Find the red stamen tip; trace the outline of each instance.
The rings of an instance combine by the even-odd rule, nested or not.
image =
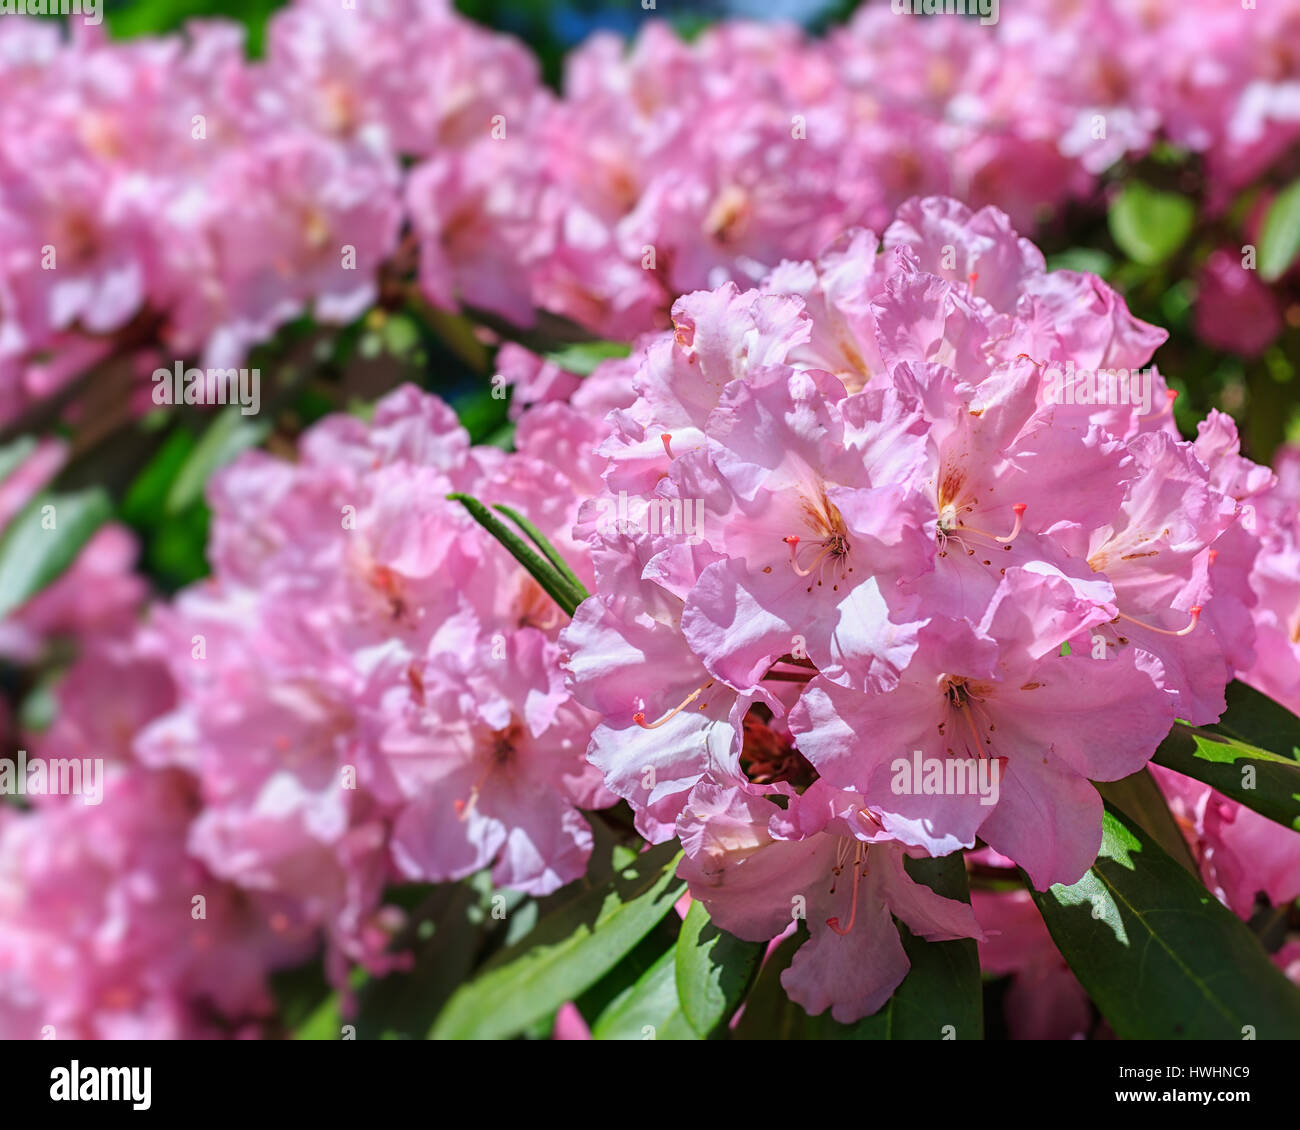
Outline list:
[[[1023,503],[1018,503],[1013,505],[1013,512],[1021,516],[1027,509],[1027,504]]]
[[[670,445],[672,436],[668,433],[663,433],[660,437],[666,452],[670,459],[673,458]]]
[[[1208,553],[1209,564],[1213,565],[1217,559],[1219,552],[1217,549],[1211,548]]]
[[[643,727],[645,726],[645,716],[644,712],[639,711],[633,714],[633,719],[634,723]]]

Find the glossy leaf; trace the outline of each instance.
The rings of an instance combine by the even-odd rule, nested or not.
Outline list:
[[[682,925],[675,952],[675,974],[678,998],[684,1015],[699,1037],[706,1037],[715,1032],[730,1019],[756,976],[766,943],[744,941],[715,926],[701,902],[693,901]]]
[[[685,883],[674,876],[680,852],[674,841],[645,852],[601,887],[580,893],[570,903],[543,919],[531,933],[490,960],[475,978],[457,991],[433,1026],[432,1038],[500,1038],[514,1035],[596,983],[655,927],[684,891]]]
[[[1102,847],[1095,864],[1077,883],[1032,893],[1059,950],[1117,1034],[1125,1039],[1294,1039],[1300,1036],[1300,993],[1271,962],[1248,927],[1216,900],[1201,883],[1159,848],[1134,820],[1109,804],[1104,819]]]

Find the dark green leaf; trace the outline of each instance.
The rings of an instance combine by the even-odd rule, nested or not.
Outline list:
[[[579,605],[588,595],[581,585],[576,587],[548,561],[544,559],[519,536],[502,523],[479,500],[464,494],[454,493],[447,496],[450,500],[461,502],[475,519],[504,546],[570,617]]]
[[[593,1025],[592,1036],[599,1040],[696,1040],[701,1038],[687,1021],[678,998],[674,951],[670,948],[631,986],[612,1000]]]
[[[672,954],[682,925],[676,913],[666,915],[613,969],[587,990],[575,1001],[577,1008],[589,1025],[594,1026],[602,1015],[617,1001],[622,1000],[630,989],[666,954]]]
[[[1101,851],[1093,866],[1078,883],[1032,893],[1057,946],[1117,1034],[1125,1039],[1267,1039],[1300,1037],[1300,993],[1271,962],[1248,927],[1214,899],[1198,881],[1160,849],[1135,821],[1110,805],[1105,813]]]
[[[694,900],[683,923],[676,947],[675,964],[676,990],[683,1014],[699,1036],[707,1037],[726,1024],[734,1013],[757,974],[765,947],[764,943],[744,941],[714,925],[702,903]]]
[[[484,966],[477,977],[457,991],[432,1027],[432,1038],[498,1038],[514,1035],[567,1001],[575,1000],[626,955],[658,924],[686,887],[674,874],[681,851],[673,841],[645,852],[604,886],[580,894],[567,906],[547,916],[518,943],[502,951]]]
[[[1226,689],[1227,707],[1219,722],[1210,728],[1262,749],[1293,759],[1300,759],[1300,718],[1285,707],[1239,680],[1230,683]]]
[[[1199,876],[1197,865],[1158,785],[1149,770],[1145,767],[1137,773],[1115,782],[1093,782],[1104,799],[1135,818],[1160,847],[1194,876]]]
[[[1209,784],[1227,796],[1294,830],[1300,831],[1300,762],[1208,730],[1177,724],[1155,753],[1153,760],[1158,764]]]
[[[493,508],[504,514],[522,530],[575,591],[582,594],[582,599],[586,598],[587,593],[583,584],[560,554],[533,523],[513,509],[502,504],[497,504]]]
[[[189,429],[175,427],[127,489],[121,508],[121,517],[136,527],[151,527],[160,523],[166,516],[166,501],[172,485],[195,448],[197,439]]]

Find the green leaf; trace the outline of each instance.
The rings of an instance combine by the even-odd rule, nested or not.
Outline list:
[[[1240,680],[1230,683],[1226,689],[1227,707],[1219,722],[1210,728],[1260,748],[1300,761],[1300,719],[1288,709]]]
[[[509,388],[496,388],[490,385],[477,384],[466,392],[449,396],[449,401],[461,424],[470,435],[473,444],[481,444],[510,426],[509,414],[510,408]]]
[[[183,426],[173,429],[149,461],[127,488],[121,507],[121,518],[137,527],[152,527],[162,522],[166,514],[166,501],[172,485],[195,448],[197,441],[193,432]]]
[[[670,948],[630,987],[613,999],[592,1026],[592,1036],[598,1040],[699,1040],[699,1036],[684,1015],[678,996],[675,951]]]
[[[756,977],[765,948],[765,943],[743,941],[713,924],[704,905],[694,900],[682,925],[675,952],[676,990],[683,1014],[698,1036],[707,1037],[726,1024],[733,1014]]]
[[[593,1029],[605,1013],[618,1002],[623,1001],[639,980],[667,954],[671,955],[680,933],[681,922],[675,913],[666,915],[613,969],[579,996],[574,1003],[585,1020]]]
[[[623,358],[630,354],[631,348],[628,344],[610,341],[596,341],[573,344],[544,354],[545,360],[554,364],[567,371],[583,377],[590,375],[601,363],[612,358]]]
[[[1300,763],[1225,735],[1179,723],[1161,744],[1152,758],[1156,763],[1206,783],[1232,799],[1294,830],[1300,831]]]
[[[569,584],[572,588],[586,596],[585,586],[572,570],[562,556],[545,537],[535,525],[515,510],[502,504],[496,504],[493,508],[505,515],[521,529]]]
[[[584,587],[569,580],[572,572],[566,568],[568,576],[560,573],[556,566],[541,557],[518,535],[493,515],[481,502],[469,495],[454,493],[447,496],[449,500],[461,502],[473,517],[509,551],[566,613],[572,616],[577,607],[588,595]]]
[[[681,852],[674,841],[645,852],[602,887],[580,893],[566,906],[545,917],[528,935],[490,960],[475,979],[457,990],[433,1026],[430,1037],[444,1039],[511,1037],[597,982],[642,940],[671,909],[686,885],[674,875]]]
[[[238,405],[231,405],[222,411],[206,430],[180,468],[167,494],[164,509],[167,516],[175,516],[186,510],[192,503],[202,500],[207,481],[213,473],[236,458],[242,452],[259,444],[270,431],[270,423],[243,415]]]
[[[1258,262],[1259,274],[1266,282],[1273,282],[1287,272],[1300,252],[1300,180],[1296,180],[1276,196],[1267,211],[1261,229]]]
[[[0,616],[6,615],[23,604],[60,576],[72,563],[85,544],[111,516],[112,506],[107,492],[97,486],[80,491],[64,493],[44,492],[33,499],[14,518],[0,537]]]
[[[1145,767],[1136,773],[1118,781],[1093,783],[1104,800],[1133,816],[1162,849],[1185,868],[1191,874],[1199,877],[1199,870],[1183,835],[1171,812],[1162,792],[1149,770]]]
[[[1112,204],[1108,215],[1110,231],[1117,245],[1133,261],[1146,266],[1156,265],[1166,260],[1184,243],[1192,228],[1196,216],[1193,201],[1183,196],[1158,190],[1140,181],[1130,181]]]
[[[1134,820],[1109,804],[1104,818],[1102,848],[1093,866],[1076,884],[1031,892],[1058,948],[1117,1034],[1123,1039],[1294,1039],[1300,1037],[1300,993],[1270,961],[1250,929],[1154,843]]]

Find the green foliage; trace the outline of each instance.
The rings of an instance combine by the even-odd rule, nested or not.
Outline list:
[[[1117,244],[1134,262],[1147,266],[1159,265],[1181,247],[1191,232],[1196,216],[1195,203],[1183,196],[1158,190],[1140,181],[1130,181],[1111,205],[1109,216],[1110,231]]]
[[[1094,865],[1077,884],[1032,893],[1056,944],[1115,1032],[1125,1039],[1300,1039],[1300,993],[1273,965],[1248,927],[1214,898],[1201,883],[1161,850],[1133,819],[1109,806],[1105,815],[1102,847]]]

